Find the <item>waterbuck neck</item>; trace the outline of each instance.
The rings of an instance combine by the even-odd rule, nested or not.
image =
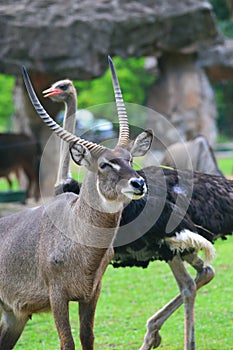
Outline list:
[[[65,110],[66,114],[68,117],[73,116],[74,116],[74,120],[75,118],[77,107],[77,101],[76,92],[73,93],[73,94],[69,96],[65,102]]]
[[[111,201],[106,199],[100,192],[98,188],[98,181],[97,174],[92,172],[88,171],[85,178],[82,186],[81,189],[80,195],[84,198],[86,203],[92,208],[102,212],[105,213],[117,213],[122,211],[123,209],[123,203],[118,201]]]
[[[123,208],[123,203],[110,203],[105,199],[103,204],[103,198],[100,196],[96,186],[97,176],[95,173],[89,172],[86,175],[84,182],[81,188],[79,199],[72,209],[73,211],[73,222],[72,227],[77,228],[79,232],[77,239],[81,244],[91,247],[100,248],[107,248],[112,245],[118,228]]]

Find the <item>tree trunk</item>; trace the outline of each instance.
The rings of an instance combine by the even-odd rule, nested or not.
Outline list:
[[[150,112],[147,119],[147,127],[152,128],[155,133],[155,141],[153,145],[153,150],[163,150],[172,143],[190,139],[201,134],[206,136],[212,146],[215,144],[217,135],[216,120],[217,111],[215,98],[213,90],[203,69],[197,65],[195,54],[166,53],[158,61],[160,73],[160,77],[152,86],[148,95],[147,106],[156,111],[162,114],[165,118]]]

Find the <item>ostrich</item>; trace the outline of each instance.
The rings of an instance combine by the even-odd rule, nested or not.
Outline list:
[[[196,290],[211,281],[214,276],[214,270],[208,263],[211,259],[213,254],[212,243],[219,237],[224,237],[233,230],[233,182],[224,178],[188,171],[182,171],[151,166],[137,172],[146,178],[148,189],[148,194],[138,201],[132,202],[124,209],[114,249],[114,258],[112,262],[114,267],[136,266],[147,267],[149,262],[160,259],[166,261],[170,267],[176,279],[181,293],[163,308],[150,318],[147,323],[147,331],[141,350],[148,350],[159,346],[161,341],[159,331],[168,317],[184,302],[185,308],[185,337],[184,342],[185,350],[195,350],[193,310]],[[67,103],[64,92],[63,82],[60,81],[45,91],[47,97],[53,96],[54,101],[60,95],[64,96],[64,103]],[[183,261],[187,262],[198,272],[195,281],[190,277],[183,265]],[[73,187],[74,182],[69,186],[66,175],[63,180],[64,182],[63,191],[79,191],[79,186]],[[203,249],[206,254],[207,263],[198,256],[198,249]],[[119,84],[115,89],[117,108],[119,108],[118,100],[119,95],[122,99]],[[114,78],[116,72],[112,71]],[[144,223],[149,223],[146,228]]]

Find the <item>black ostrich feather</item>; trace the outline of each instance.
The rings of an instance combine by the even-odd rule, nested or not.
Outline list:
[[[120,228],[114,246],[115,255],[112,264],[115,267],[136,266],[147,267],[150,262],[156,260],[163,260],[167,261],[172,259],[175,253],[165,241],[165,237],[170,237],[184,230],[189,230],[202,236],[213,243],[219,237],[224,238],[233,231],[233,181],[227,179],[222,177],[188,171],[181,171],[159,167],[151,166],[139,171],[139,174],[145,178],[148,186],[148,194],[139,200],[130,202],[123,212],[120,224]],[[74,181],[64,183],[63,192],[71,191],[76,193],[80,192],[78,183]],[[185,250],[183,254],[188,253]]]

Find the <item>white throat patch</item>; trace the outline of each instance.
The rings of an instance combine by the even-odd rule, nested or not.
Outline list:
[[[110,201],[105,198],[101,192],[99,186],[99,182],[97,179],[97,190],[102,202],[101,205],[103,210],[108,213],[116,213],[123,209],[123,203],[115,201]]]

